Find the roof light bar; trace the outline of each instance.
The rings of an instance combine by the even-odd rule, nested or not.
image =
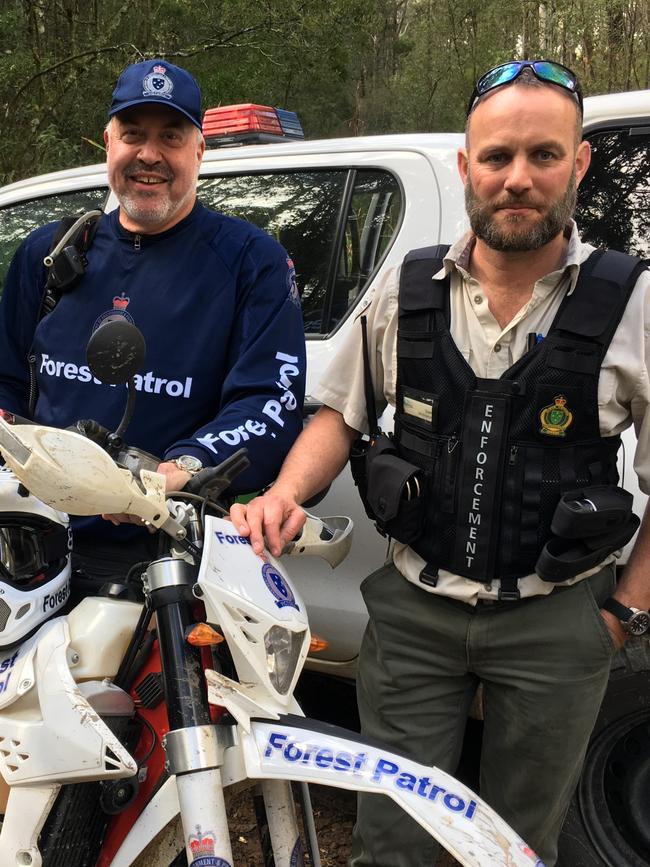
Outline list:
[[[304,135],[297,113],[256,104],[248,103],[238,105],[213,108],[206,111],[203,121],[203,133],[208,147],[218,147],[304,139]]]

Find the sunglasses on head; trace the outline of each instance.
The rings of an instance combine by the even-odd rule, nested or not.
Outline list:
[[[576,99],[582,113],[583,107],[582,95],[576,75],[568,68],[556,62],[547,60],[523,61],[511,61],[493,68],[479,78],[474,88],[468,105],[467,114],[469,116],[476,100],[488,92],[498,87],[513,81],[526,69],[530,69],[539,80],[559,86],[571,93]]]

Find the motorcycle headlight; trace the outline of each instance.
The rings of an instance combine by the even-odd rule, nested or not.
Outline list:
[[[279,694],[284,695],[288,692],[298,663],[305,638],[306,630],[297,632],[286,629],[275,624],[264,636],[268,672],[272,684]]]

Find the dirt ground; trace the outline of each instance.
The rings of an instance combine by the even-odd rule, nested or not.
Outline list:
[[[322,863],[322,867],[346,867],[355,813],[356,794],[348,791],[317,786],[310,786],[311,795]],[[229,803],[229,812],[231,823],[234,863],[243,867],[264,867],[257,831],[257,825],[250,792],[243,792]],[[434,867],[452,867],[458,863],[445,852]],[[306,857],[306,865],[311,862]]]

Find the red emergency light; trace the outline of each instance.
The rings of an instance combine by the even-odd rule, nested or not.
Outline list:
[[[217,147],[304,139],[304,134],[296,113],[257,104],[248,103],[214,108],[206,110],[203,121],[203,133],[208,147]]]

